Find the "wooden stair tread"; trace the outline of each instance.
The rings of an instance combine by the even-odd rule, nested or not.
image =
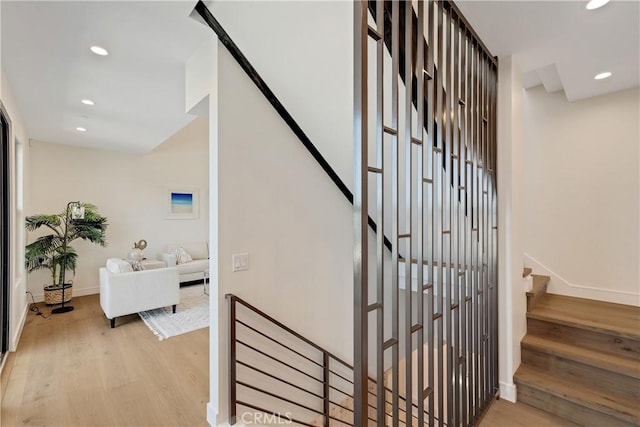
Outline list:
[[[522,276],[523,278],[526,277],[532,273],[532,269],[530,268],[524,268],[523,271],[523,276]]]
[[[612,354],[597,351],[537,336],[527,334],[521,341],[522,347],[542,352],[606,370],[635,378],[640,380],[640,361]]]
[[[533,283],[532,290],[527,292],[526,294],[530,296],[534,295],[543,291],[545,287],[548,283],[550,279],[550,276],[533,275]]]
[[[640,307],[629,306],[625,305],[545,293],[539,300],[531,311],[527,313],[527,317],[540,320],[563,324],[578,328],[590,330],[633,339],[640,339]]]
[[[636,423],[640,420],[640,408],[636,399],[631,399],[611,394],[593,387],[588,387],[557,376],[548,374],[545,371],[522,363],[513,377],[517,384],[527,385],[558,397],[627,422]]]

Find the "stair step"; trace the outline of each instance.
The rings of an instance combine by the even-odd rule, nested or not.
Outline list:
[[[576,346],[562,342],[555,341],[541,337],[527,334],[521,341],[523,348],[530,348],[538,351],[543,352],[605,370],[628,376],[636,379],[640,379],[640,363],[636,360],[628,358]]]
[[[610,354],[528,334],[522,339],[522,363],[537,367],[551,374],[576,381],[590,387],[597,387],[625,397],[640,399],[640,361],[621,356]]]
[[[518,400],[539,408],[556,414],[583,425],[592,426],[598,425],[615,426],[636,425],[640,424],[640,410],[637,399],[630,399],[604,391],[596,387],[589,387],[571,380],[547,373],[543,370],[523,363],[513,377],[518,387]]]
[[[524,268],[523,271],[523,275],[522,277],[524,278],[531,274],[532,273],[532,269],[530,268]]]
[[[538,275],[533,275],[533,285],[531,291],[526,292],[527,300],[527,312],[531,311],[542,297],[546,294],[548,283],[551,277]]]
[[[640,339],[640,307],[629,306],[585,299],[551,294],[545,294],[540,299],[533,310],[527,314],[528,318],[542,320],[573,327],[611,335],[622,338],[628,338],[636,340]]]

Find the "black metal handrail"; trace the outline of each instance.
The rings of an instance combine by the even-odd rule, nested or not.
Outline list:
[[[348,377],[353,374],[353,366],[345,361],[236,295],[227,293],[226,297],[230,304],[229,311],[230,344],[229,349],[229,369],[230,423],[235,424],[238,417],[238,407],[243,407],[273,416],[281,416],[282,412],[275,407],[267,408],[259,402],[252,401],[250,396],[238,397],[239,388],[298,408],[304,412],[303,416],[286,415],[288,420],[306,426],[313,426],[312,421],[303,419],[305,414],[309,417],[323,417],[323,426],[329,426],[329,419],[350,426],[348,421],[336,417],[331,410],[340,410],[352,417],[353,409],[345,406],[347,401],[353,398],[353,379]],[[238,339],[239,326],[244,332],[267,343],[273,344],[276,351],[269,352],[256,343],[248,343],[248,338]],[[283,342],[264,331],[273,327],[289,336],[297,345]],[[260,367],[240,357],[241,350],[249,351],[251,356],[260,356],[266,365]],[[247,317],[258,316],[260,327],[254,325],[247,319],[240,319],[238,305],[246,309]],[[259,375],[280,385],[271,389],[264,385],[257,384]],[[368,406],[374,413],[377,408],[375,402],[376,392],[369,390],[370,399]],[[238,367],[252,373],[251,379],[239,379]],[[393,402],[387,399],[392,396],[392,390],[385,386],[385,405]],[[287,386],[297,393],[296,397],[287,397],[283,391]],[[322,371],[322,379],[307,370],[313,368]],[[283,360],[286,355],[297,359],[299,363]],[[313,354],[305,354],[300,344],[311,350]],[[302,378],[304,385],[296,381],[290,377]],[[287,374],[277,373],[278,369],[285,369]],[[376,384],[376,379],[369,378],[370,384]],[[406,401],[406,397],[399,395],[400,401]],[[405,408],[399,407],[400,412],[406,414]],[[419,406],[412,402],[414,410]],[[369,415],[369,421],[377,421]],[[418,419],[413,412],[410,417]]]
[[[353,205],[353,194],[306,134],[253,66],[203,2],[199,0],[194,9],[201,17],[204,21],[216,34],[221,43],[223,44],[252,81],[300,141],[349,202]],[[369,216],[368,221],[368,225],[374,233],[377,232],[377,225],[373,219]],[[390,252],[392,249],[392,244],[385,235],[384,237],[384,244]]]

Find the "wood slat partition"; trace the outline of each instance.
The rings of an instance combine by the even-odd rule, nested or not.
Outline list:
[[[367,425],[367,376],[376,375],[378,391],[376,425],[474,425],[498,391],[497,348],[497,261],[496,114],[497,63],[451,1],[424,1],[402,2],[376,0],[354,2],[354,88],[355,160],[354,211],[355,372],[354,421],[357,426]],[[377,239],[368,239],[366,228],[368,214],[378,221]],[[382,250],[382,237],[390,227],[391,255]],[[390,389],[391,398],[383,408],[381,394],[384,386]],[[390,264],[391,274],[385,274],[385,264]]]

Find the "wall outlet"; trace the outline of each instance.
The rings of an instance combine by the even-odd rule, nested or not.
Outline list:
[[[232,254],[232,272],[243,271],[249,269],[249,253],[245,253],[241,254]]]

